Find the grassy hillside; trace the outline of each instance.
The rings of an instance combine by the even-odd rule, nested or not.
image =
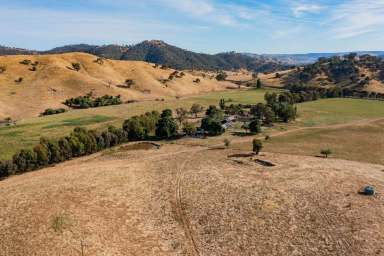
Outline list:
[[[328,58],[321,58],[313,64],[307,65],[302,68],[297,68],[285,76],[281,79],[284,84],[288,86],[301,84],[311,86],[319,86],[324,88],[333,87],[337,87],[344,90],[344,95],[353,96],[356,94],[368,97],[376,97],[376,94],[383,94],[380,98],[384,97],[384,62],[382,58],[368,55],[357,56],[356,54],[349,54],[344,56],[335,56]]]
[[[197,76],[184,72],[184,76],[177,75],[171,80],[167,81],[175,69],[162,69],[151,64],[143,62],[129,61],[97,60],[97,56],[81,53],[70,53],[58,55],[34,55],[0,56],[0,67],[4,67],[4,71],[0,73],[0,119],[11,117],[15,119],[36,116],[47,108],[63,107],[62,102],[66,99],[91,93],[95,96],[108,95],[121,95],[124,101],[133,100],[144,100],[160,98],[171,98],[224,89],[232,85],[227,82],[219,82],[208,77]],[[79,63],[81,70],[75,71],[72,67],[72,63]],[[129,88],[125,88],[127,79],[133,82]],[[199,83],[194,82],[198,77]]]
[[[143,61],[165,65],[173,68],[180,69],[219,70],[217,69],[230,70],[244,68],[254,71],[262,72],[267,71],[273,71],[288,67],[274,58],[258,55],[249,56],[245,54],[232,52],[215,54],[214,55],[194,52],[190,51],[171,45],[159,40],[148,40],[131,46],[109,45],[99,46],[82,44],[65,46],[52,49],[47,53],[54,53],[83,52],[89,53],[111,59]]]

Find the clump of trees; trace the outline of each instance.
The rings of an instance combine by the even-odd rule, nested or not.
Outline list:
[[[265,95],[265,99],[267,103],[267,106],[259,105],[256,108],[258,109],[253,110],[256,114],[263,117],[268,119],[269,123],[274,117],[284,122],[288,122],[295,119],[297,115],[297,109],[293,102],[288,98],[283,96],[276,93],[271,93],[267,92]]]
[[[74,98],[68,99],[63,103],[67,106],[73,108],[79,108],[83,109],[88,108],[92,108],[105,106],[114,105],[118,105],[123,103],[120,95],[116,96],[112,96],[106,95],[100,97],[94,98],[93,98],[89,95],[85,95],[87,96],[81,96]]]
[[[46,109],[43,113],[42,111],[41,116],[52,115],[58,114],[66,112],[67,111],[63,108],[53,109],[50,108]]]
[[[126,120],[123,125],[123,129],[127,132],[128,139],[131,141],[135,141],[148,139],[150,135],[154,135],[156,127],[156,125],[158,122],[160,118],[160,113],[156,111],[152,111],[139,116],[135,116],[131,118]]]

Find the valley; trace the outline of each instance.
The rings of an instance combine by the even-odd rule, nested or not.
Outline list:
[[[380,97],[383,85],[380,81],[381,66],[365,70],[357,58],[346,65],[342,58],[295,68],[258,72],[243,68],[231,70],[176,70],[166,66],[147,62],[104,59],[88,53],[0,56],[0,67],[6,67],[0,75],[0,118],[6,120],[0,128],[0,234],[0,255],[291,255],[380,255],[384,253],[384,211],[381,192],[384,188],[384,102]],[[359,191],[368,184],[378,191],[372,196],[362,195]],[[349,68],[340,71],[338,65]],[[348,72],[355,76],[343,77]],[[373,63],[381,63],[376,57]]]

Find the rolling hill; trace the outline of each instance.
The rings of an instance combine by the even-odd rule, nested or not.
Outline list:
[[[342,56],[335,56],[327,58],[321,58],[313,64],[305,65],[304,67],[293,69],[292,71],[284,73],[280,78],[280,82],[286,86],[298,85],[311,86],[326,88],[335,87],[343,90],[346,96],[352,96],[356,93],[364,97],[371,96],[384,93],[384,60],[379,57],[368,55],[349,54]]]
[[[66,53],[68,54],[38,55],[26,55],[0,56],[0,63],[1,70],[0,77],[0,118],[12,117],[14,119],[36,116],[47,108],[63,107],[62,102],[66,99],[79,96],[83,96],[90,93],[94,96],[111,95],[121,95],[124,101],[170,98],[196,94],[207,91],[222,90],[234,85],[228,82],[219,82],[208,75],[204,78],[202,74],[183,73],[167,68],[162,68],[149,63],[137,61],[121,61],[102,59],[86,53]],[[81,66],[78,72],[72,68],[72,63],[77,63]]]
[[[129,46],[109,45],[101,46],[87,45],[83,44],[60,47],[48,51],[48,53],[64,53],[77,51],[78,52],[85,52],[111,59],[126,60],[137,60],[166,65],[173,68],[180,69],[221,70],[229,70],[242,68],[259,72],[270,71],[275,71],[286,67],[272,58],[265,58],[261,56],[255,56],[251,57],[240,53],[231,52],[225,53],[221,53],[213,55],[193,52],[176,47],[159,40],[152,40],[150,41],[145,41],[135,45]]]
[[[278,60],[268,57],[258,56],[249,56],[244,54],[232,52],[222,53],[211,55],[212,54],[197,53],[173,46],[159,40],[147,40],[135,45],[105,45],[101,46],[84,44],[78,44],[59,47],[46,51],[39,51],[41,52],[5,47],[0,48],[0,55],[29,54],[57,54],[79,52],[87,53],[114,60],[125,60],[144,61],[161,65],[165,65],[175,69],[221,70],[246,69],[257,72],[269,72],[287,68],[287,65],[282,64]]]

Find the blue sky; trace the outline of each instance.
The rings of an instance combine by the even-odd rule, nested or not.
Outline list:
[[[10,46],[43,50],[66,44],[84,43],[95,44],[133,44],[144,40],[159,39],[183,48],[200,52],[213,53],[228,51],[263,53],[294,53],[372,50],[384,50],[384,0],[240,0],[236,1],[230,0],[11,0],[0,0],[0,19],[1,25],[0,44]]]

